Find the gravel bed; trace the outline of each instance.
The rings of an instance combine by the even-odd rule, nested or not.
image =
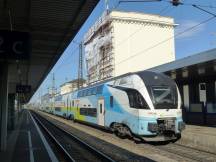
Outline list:
[[[137,143],[136,141],[127,139],[121,139],[113,134],[107,131],[95,128],[94,127],[82,124],[61,118],[56,116],[41,112],[39,112],[41,115],[46,116],[47,119],[51,121],[65,129],[69,131],[92,146],[95,147],[100,150],[104,153],[111,157],[115,160],[120,162],[123,161],[137,162],[154,161],[170,162],[173,161],[173,162],[180,161],[188,161],[192,162],[192,160],[163,150],[161,150],[149,144],[143,143]]]

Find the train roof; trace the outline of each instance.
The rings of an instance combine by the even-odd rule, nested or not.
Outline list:
[[[151,74],[153,73],[165,76],[163,73],[154,72],[146,70],[143,71],[133,72],[128,73],[115,77],[109,79],[99,82],[96,83],[88,86],[86,87],[84,87],[78,90],[75,91],[77,91],[81,90],[86,89],[100,85],[108,82],[111,81],[124,77],[136,74],[137,75],[142,76],[140,75],[144,76],[142,75],[146,75],[148,76],[151,72]]]
[[[111,81],[124,77],[132,75],[138,75],[143,79],[142,77],[145,76],[152,76],[152,73],[162,76],[166,76],[166,75],[162,73],[154,72],[147,70],[143,70],[145,71],[132,72],[128,73],[115,77],[99,82],[96,83],[88,86],[86,87],[81,88],[78,90],[72,92],[68,92],[68,93],[62,95],[67,95],[69,94],[76,93],[81,90],[83,90],[94,87],[101,85],[110,81]]]

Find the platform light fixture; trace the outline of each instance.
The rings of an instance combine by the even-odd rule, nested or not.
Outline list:
[[[205,73],[205,68],[201,67],[203,68],[198,68],[198,74],[200,75]]]
[[[175,71],[171,71],[171,77],[172,79],[176,79],[176,72]]]
[[[182,77],[184,78],[188,77],[188,69],[186,68],[184,68],[182,72]]]

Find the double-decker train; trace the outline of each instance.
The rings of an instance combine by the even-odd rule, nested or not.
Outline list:
[[[77,121],[80,121],[107,128],[115,132],[118,136],[125,137],[129,136],[132,137],[137,137],[146,141],[163,141],[177,139],[181,137],[181,132],[184,128],[184,123],[182,119],[181,102],[181,98],[176,83],[170,78],[164,74],[147,71],[142,71],[140,72],[130,73],[102,82],[92,85],[64,95],[56,96],[52,107],[48,108],[41,108],[53,114]]]

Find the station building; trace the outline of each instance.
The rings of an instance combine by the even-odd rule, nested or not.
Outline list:
[[[176,82],[179,88],[182,97],[183,105],[183,114],[185,122],[191,124],[212,125],[216,125],[216,48],[193,55],[168,63],[148,69],[148,70],[158,72],[162,72],[168,75],[173,78]]]
[[[80,87],[86,86],[86,80],[82,79],[78,80],[80,79],[74,79],[76,80],[72,80],[65,83],[61,85],[60,86],[60,93],[61,95],[75,91],[79,88],[78,85],[78,83]]]

